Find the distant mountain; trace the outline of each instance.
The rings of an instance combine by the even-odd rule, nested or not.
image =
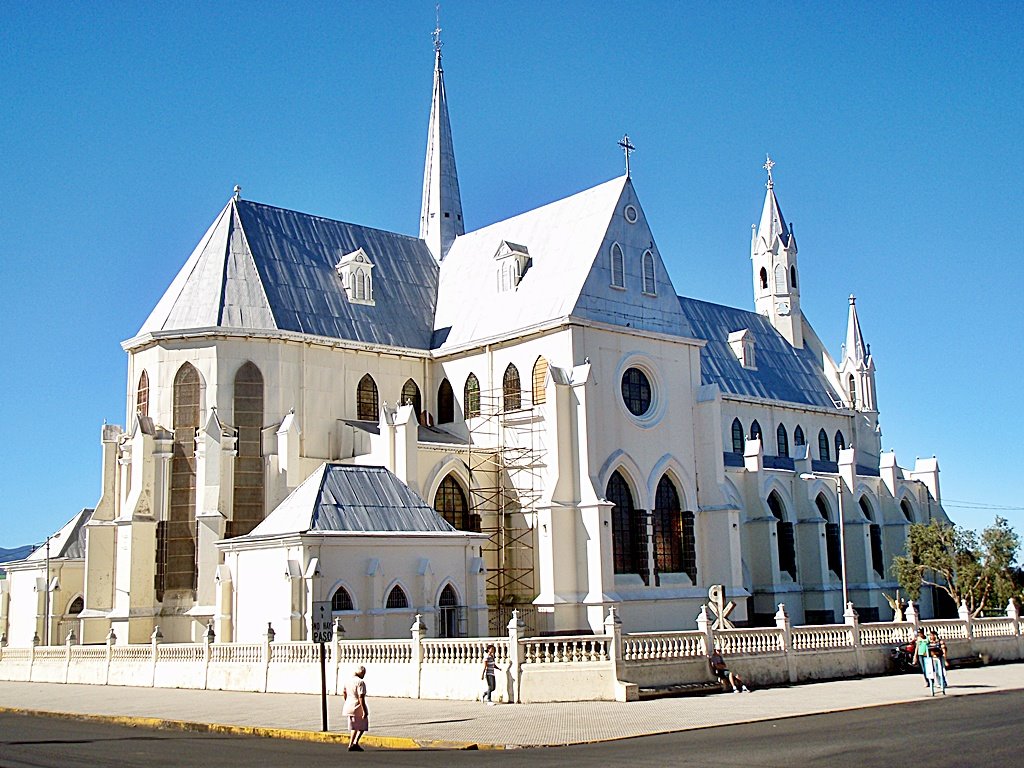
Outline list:
[[[7,549],[0,547],[0,563],[23,559],[31,553],[35,547],[32,545],[26,545],[24,546],[11,549]]]

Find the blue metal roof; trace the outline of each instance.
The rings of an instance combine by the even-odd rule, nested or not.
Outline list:
[[[309,215],[239,199],[237,208],[242,227],[278,329],[322,336],[426,350],[430,346],[439,267],[422,239]],[[373,264],[373,306],[350,303],[335,267],[341,257],[362,248]]]
[[[838,398],[823,373],[820,362],[810,348],[795,349],[773,328],[768,319],[753,312],[679,296],[679,303],[696,337],[708,341],[701,355],[701,384],[717,384],[723,393],[835,409]],[[746,329],[754,336],[756,369],[744,369],[728,344],[729,333]]]

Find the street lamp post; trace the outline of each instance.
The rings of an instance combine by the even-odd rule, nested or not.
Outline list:
[[[838,518],[840,545],[840,556],[842,591],[842,600],[843,612],[845,613],[849,600],[848,595],[847,564],[846,560],[844,507],[841,476],[837,475],[835,479],[835,486],[838,502]],[[811,473],[803,473],[799,477],[804,480],[820,479],[818,475]]]
[[[46,536],[45,542],[45,573],[44,596],[44,621],[43,642],[44,646],[49,646],[50,636],[50,544],[51,540],[60,537],[60,532]]]

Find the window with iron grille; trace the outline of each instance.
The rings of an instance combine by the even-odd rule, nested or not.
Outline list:
[[[357,388],[357,420],[377,421],[379,417],[378,389],[372,377],[368,373],[360,379]]]
[[[465,418],[467,419],[480,416],[481,411],[480,402],[480,386],[477,377],[471,373],[467,379],[464,388],[464,402]]]
[[[388,594],[385,607],[388,609],[405,609],[409,607],[408,599],[406,594],[400,586],[395,585]]]
[[[820,429],[818,437],[819,457],[820,461],[831,461],[830,450],[830,446],[827,434],[824,429]]]
[[[650,409],[652,401],[652,390],[650,382],[645,373],[636,367],[631,367],[624,371],[621,382],[621,393],[627,409],[635,416],[644,416]]]
[[[521,382],[518,370],[513,364],[509,364],[504,372],[503,381],[503,410],[508,411],[520,410],[521,406]]]
[[[457,595],[451,584],[447,584],[440,594],[438,602],[438,636],[443,638],[464,637],[467,633],[467,618],[465,606],[459,605]]]
[[[645,518],[643,511],[635,509],[630,488],[620,472],[615,471],[609,480],[606,491],[606,498],[614,505],[612,509],[613,564],[615,573],[635,573],[641,575],[646,584],[648,578],[647,557],[647,540]]]
[[[453,388],[447,378],[444,378],[438,388],[438,403],[437,408],[439,424],[450,423],[454,421],[455,408]]]
[[[332,607],[332,612],[349,611],[354,610],[354,605],[351,596],[344,587],[338,587],[331,599]]]

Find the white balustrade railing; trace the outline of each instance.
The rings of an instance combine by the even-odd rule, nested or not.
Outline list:
[[[972,632],[975,637],[997,637],[1014,636],[1015,632],[1014,624],[1012,620],[1007,618],[983,618],[973,620],[972,625]]]
[[[796,651],[811,651],[853,647],[853,628],[845,625],[816,625],[795,627],[791,631],[790,641],[792,649]]]
[[[71,659],[105,659],[107,654],[107,646],[72,646],[70,653]]]
[[[678,632],[636,633],[622,636],[622,659],[629,661],[658,660],[703,657],[708,655],[706,636],[703,632],[693,631]]]
[[[263,662],[263,646],[259,644],[241,644],[222,643],[210,645],[210,662],[230,664],[231,663],[254,664]]]
[[[734,655],[755,655],[763,653],[775,653],[784,651],[784,632],[778,629],[765,628],[761,629],[737,629],[715,632],[715,643],[723,654]]]
[[[964,639],[968,638],[968,632],[966,623],[956,620],[928,620],[921,623],[926,632],[935,631],[940,638],[945,640],[958,639]]]
[[[202,662],[204,659],[204,646],[200,644],[165,644],[157,646],[157,661],[183,662]]]
[[[522,658],[524,664],[564,664],[608,661],[610,657],[610,646],[611,638],[602,636],[570,636],[560,637],[531,638],[523,641],[523,653]]]
[[[495,645],[495,662],[502,663],[508,660],[508,641],[485,638],[463,638],[459,639],[426,639],[422,641],[424,663],[455,664],[470,664],[481,665],[486,657],[486,650],[489,645]]]
[[[347,640],[336,643],[339,663],[350,664],[362,663],[381,664],[393,663],[400,664],[409,664],[412,659],[412,646],[409,640],[386,640],[382,641],[364,640]]]
[[[119,660],[131,660],[136,661],[152,659],[152,647],[149,645],[125,645],[111,647],[111,658]]]
[[[320,657],[320,645],[316,643],[304,642],[284,642],[270,644],[270,663],[319,663]],[[326,660],[331,661],[332,649],[332,644],[325,644]]]
[[[905,622],[900,623],[895,622],[891,623],[873,623],[860,625],[860,645],[869,646],[888,645],[904,643],[909,643],[913,638],[915,634],[914,626]]]

